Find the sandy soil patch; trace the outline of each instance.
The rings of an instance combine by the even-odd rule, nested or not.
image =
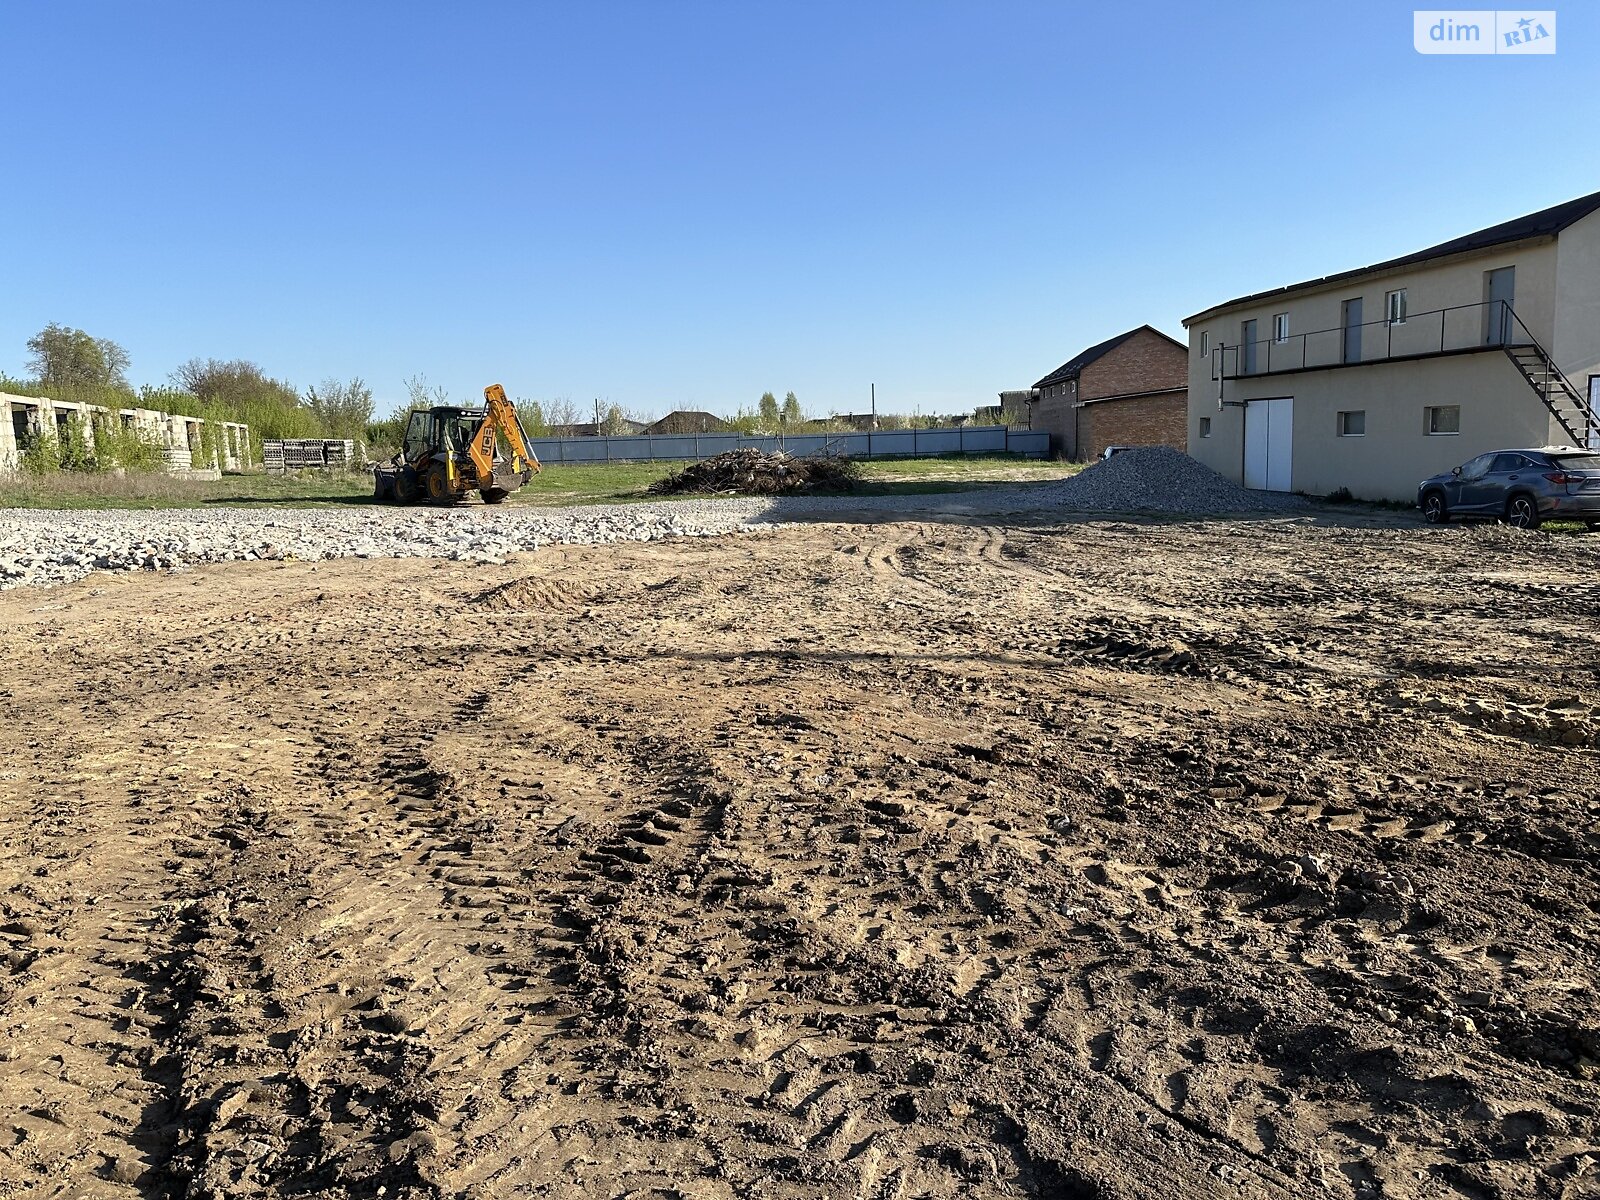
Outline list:
[[[726,539],[539,551],[498,567],[419,560],[244,564],[0,594],[6,723],[0,797],[0,1195],[727,1197],[1563,1197],[1595,1194],[1600,1015],[1594,998],[1600,541],[1477,530],[1346,528],[1301,521],[818,524]]]

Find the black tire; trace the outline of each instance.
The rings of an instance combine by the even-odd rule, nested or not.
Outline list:
[[[1542,523],[1542,518],[1538,510],[1537,501],[1528,493],[1517,493],[1510,497],[1507,502],[1505,517],[1506,522],[1515,527],[1527,530],[1537,530]]]
[[[1449,521],[1449,515],[1443,493],[1436,490],[1427,492],[1422,498],[1421,505],[1424,520],[1430,524],[1442,524]]]
[[[396,500],[395,491],[395,480],[393,475],[381,472],[375,474],[374,503],[392,503]]]
[[[403,504],[413,504],[419,500],[420,494],[415,473],[410,467],[399,470],[394,479],[394,492],[396,500]]]
[[[1591,533],[1596,532],[1600,532],[1600,521],[1586,521],[1586,530]]]
[[[437,505],[447,505],[455,503],[457,498],[450,488],[446,467],[443,463],[435,462],[428,469],[425,480],[427,495],[430,502]]]
[[[498,488],[487,488],[482,490],[482,498],[486,504],[497,505],[501,503],[511,494],[508,489]]]

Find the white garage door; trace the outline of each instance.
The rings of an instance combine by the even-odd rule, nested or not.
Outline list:
[[[1293,398],[1274,398],[1248,401],[1245,410],[1244,484],[1247,488],[1284,492],[1291,491],[1292,436]]]

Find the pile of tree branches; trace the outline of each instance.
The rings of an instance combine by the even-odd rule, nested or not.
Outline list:
[[[859,467],[846,457],[795,457],[782,452],[768,453],[749,448],[726,452],[693,464],[652,484],[648,490],[653,494],[719,494],[732,493],[755,494],[853,490],[859,479]]]

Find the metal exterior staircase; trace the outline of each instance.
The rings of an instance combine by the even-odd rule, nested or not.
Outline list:
[[[1600,448],[1600,421],[1589,407],[1588,401],[1556,367],[1548,354],[1537,343],[1506,345],[1505,352],[1571,440],[1573,446]]]
[[[1600,415],[1590,407],[1589,401],[1560,370],[1547,352],[1508,305],[1508,314],[1516,327],[1516,334],[1508,337],[1503,349],[1575,446],[1600,449]]]

